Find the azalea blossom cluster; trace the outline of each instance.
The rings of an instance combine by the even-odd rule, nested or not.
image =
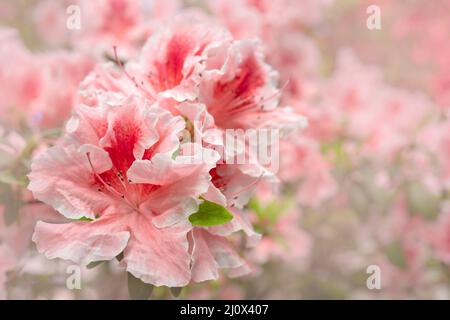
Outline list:
[[[256,237],[244,213],[238,210],[246,204],[251,191],[266,174],[264,169],[256,164],[217,162],[222,159],[216,150],[223,146],[217,137],[225,129],[302,126],[303,118],[277,105],[276,72],[265,62],[256,40],[235,40],[223,29],[194,16],[180,15],[150,37],[139,57],[126,63],[100,64],[81,83],[78,101],[60,139],[51,147],[33,160],[28,188],[36,198],[50,205],[67,218],[73,220],[90,220],[58,225],[38,222],[33,238],[38,249],[49,258],[62,258],[85,264],[113,259],[119,256],[129,273],[146,283],[158,286],[183,287],[191,282],[217,279],[219,268],[229,268],[232,274],[246,273],[246,265],[224,237],[242,229],[251,237]],[[192,142],[183,141],[183,131],[187,134]],[[226,209],[237,208],[232,214]],[[190,144],[200,144],[195,148],[190,148]]]
[[[446,78],[449,74],[447,48],[440,46],[448,28],[448,10],[437,10],[423,0],[409,5],[380,1],[384,28],[372,32],[365,27],[366,1],[347,3],[330,0],[244,0],[162,1],[88,0],[64,1],[36,0],[26,4],[9,1],[0,4],[0,41],[0,298],[118,298],[169,298],[180,294],[188,299],[207,298],[450,298],[449,283],[450,243],[450,119]],[[365,285],[370,265],[380,269],[382,289],[373,291]],[[81,270],[82,290],[72,290],[66,281],[67,270]],[[384,60],[383,49],[391,52],[392,62]],[[372,44],[374,32],[385,36]],[[422,67],[411,72],[413,63]]]

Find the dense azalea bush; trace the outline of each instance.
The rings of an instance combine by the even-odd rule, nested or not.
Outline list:
[[[65,1],[38,0],[27,3],[8,1],[0,3],[0,117],[0,298],[149,298],[165,298],[180,294],[187,298],[360,298],[371,297],[418,298],[450,298],[449,283],[450,243],[450,142],[448,46],[441,43],[449,31],[447,1],[436,1],[443,9],[437,11],[425,1],[400,5],[382,1],[383,30],[374,31],[365,29],[365,1],[345,4],[331,0],[206,0],[187,5],[180,0],[160,1],[87,0]],[[276,133],[274,141],[244,139],[230,145],[227,139],[229,132]],[[381,270],[382,289],[370,290],[366,287],[367,267],[375,265]],[[67,270],[82,270],[81,291],[69,287]],[[258,151],[267,148],[276,163],[263,162]],[[370,31],[384,35],[378,47],[371,41]],[[384,60],[383,51],[391,52],[393,63]],[[79,22],[79,28],[70,28],[67,18]],[[347,32],[360,27],[360,34]],[[372,62],[384,61],[381,67]]]

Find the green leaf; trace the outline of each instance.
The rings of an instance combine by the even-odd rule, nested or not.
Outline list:
[[[259,216],[262,216],[263,214],[263,209],[257,198],[253,197],[251,197],[247,205],[248,208],[254,212]]]
[[[106,261],[96,261],[89,263],[87,266],[88,269],[92,269],[100,265],[101,264],[102,264]]]
[[[286,208],[283,204],[276,200],[269,202],[264,211],[264,215],[270,222],[275,223],[281,215],[285,212]]]
[[[143,282],[139,279],[135,277],[130,273],[126,273],[128,274],[128,288],[129,294],[131,299],[136,300],[146,300],[151,296],[154,286]]]
[[[189,216],[189,220],[192,225],[206,227],[219,225],[227,223],[233,219],[233,215],[224,207],[220,205],[213,202],[207,201],[209,200],[204,200],[199,206],[199,208],[197,212]]]
[[[94,220],[92,219],[84,216],[76,220],[79,221],[84,221],[89,222]]]
[[[7,171],[0,171],[0,183],[9,184],[13,184],[17,183],[17,179],[16,178],[11,172]]]
[[[260,202],[255,198],[251,198],[248,203],[246,207],[256,213],[257,216],[262,219],[267,219],[272,222],[276,222],[279,217],[289,209],[292,205],[292,201],[285,199],[281,201],[274,200],[263,207]]]
[[[386,255],[391,263],[396,266],[402,269],[406,269],[408,267],[407,262],[407,261],[404,250],[400,242],[399,241],[395,241],[388,245],[385,251]]]
[[[413,214],[419,214],[424,218],[428,220],[433,220],[437,217],[439,210],[439,203],[438,199],[429,192],[421,183],[417,182],[412,182],[407,185],[406,191],[407,201],[409,211]]]
[[[344,167],[349,164],[350,159],[349,158],[348,154],[346,152],[343,141],[339,140],[335,140],[337,141],[328,142],[321,145],[321,152],[332,157],[335,164],[340,167]]]

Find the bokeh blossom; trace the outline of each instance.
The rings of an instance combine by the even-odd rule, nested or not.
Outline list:
[[[368,1],[300,0],[182,0],[18,1],[6,0],[0,4],[0,299],[167,299],[178,296],[188,299],[287,299],[296,298],[345,299],[389,298],[402,299],[450,299],[450,189],[450,47],[447,42],[450,18],[447,0],[406,2],[378,1],[382,17],[380,31],[366,28]],[[368,266],[379,267],[382,287],[371,291],[366,285]],[[71,290],[65,284],[69,268],[81,270],[82,290]],[[275,159],[269,163],[260,158],[262,148]],[[252,139],[266,131],[273,139]],[[242,138],[230,143],[231,132]]]

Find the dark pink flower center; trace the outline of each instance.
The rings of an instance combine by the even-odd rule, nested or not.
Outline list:
[[[133,152],[135,146],[141,138],[142,131],[132,118],[123,118],[114,123],[110,146],[103,148],[108,153],[113,165],[111,169],[102,173],[97,173],[91,162],[89,153],[87,155],[92,167],[93,182],[92,183],[98,192],[103,192],[137,210],[140,204],[145,201],[146,197],[152,192],[159,188],[160,186],[148,184],[134,184],[127,176],[127,172],[135,160]],[[143,159],[150,159],[153,154],[154,146],[145,151]]]

